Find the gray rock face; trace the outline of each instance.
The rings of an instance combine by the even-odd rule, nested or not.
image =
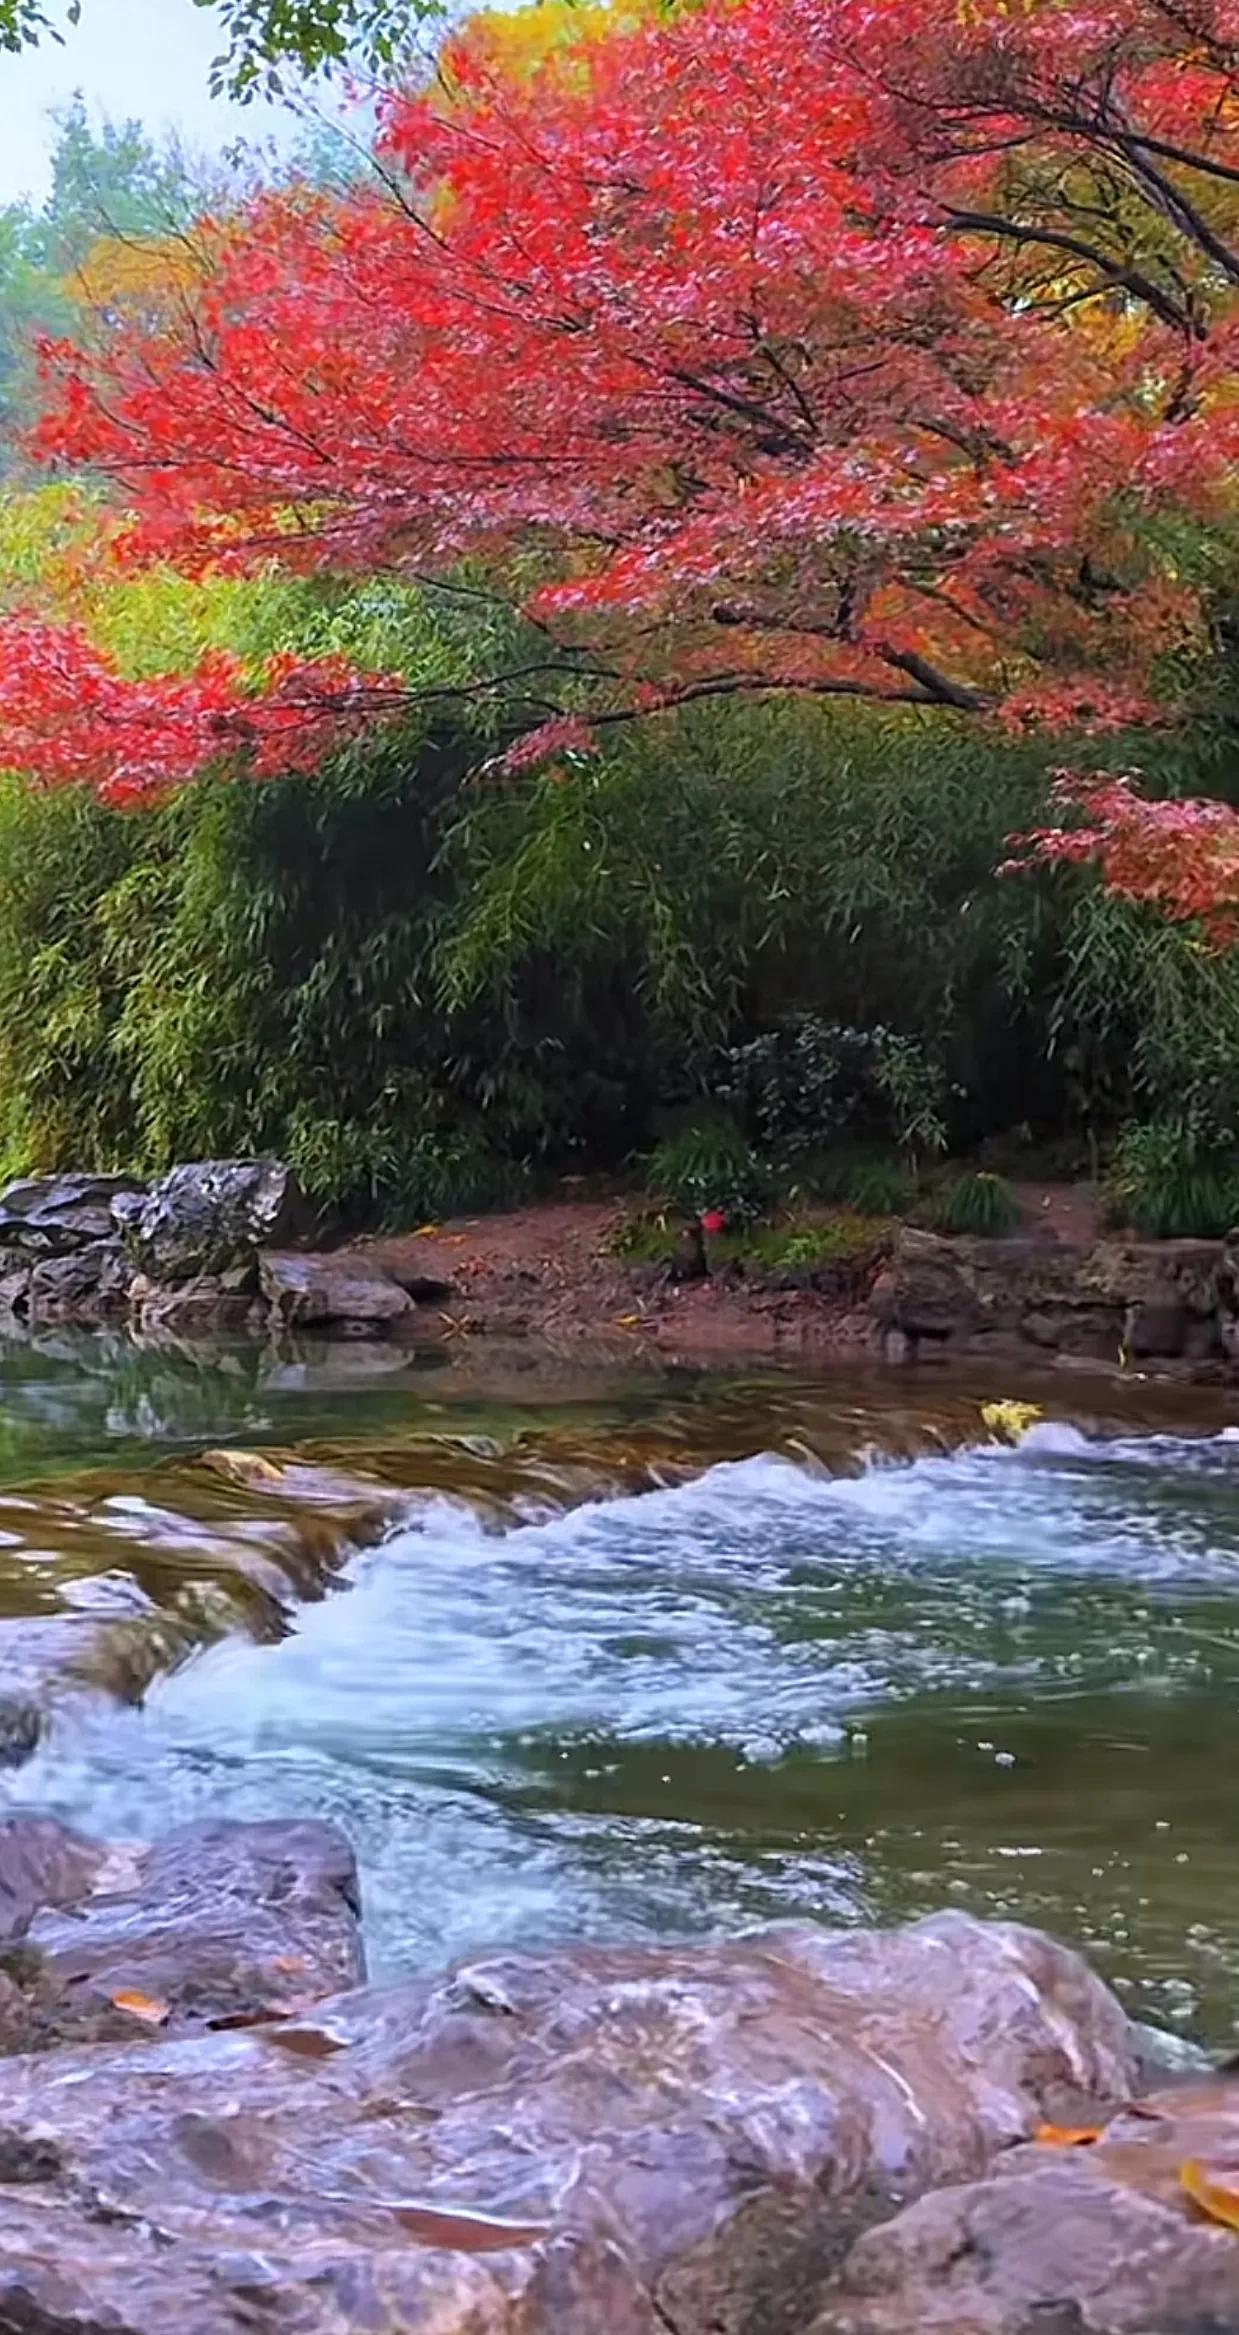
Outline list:
[[[258,1250],[294,1237],[304,1207],[290,1168],[276,1160],[197,1161],[175,1168],[151,1190],[140,1210],[122,1209],[121,1216],[126,1241],[137,1269],[152,1282],[174,1287],[201,1278],[247,1269],[256,1286]]]
[[[65,1254],[114,1237],[113,1204],[119,1199],[142,1199],[149,1186],[131,1177],[71,1173],[25,1179],[10,1184],[0,1195],[0,1248],[30,1258]]]
[[[720,1946],[583,1950],[481,1959],[433,1980],[336,1997],[278,2023],[0,2060],[0,2324],[33,2335],[391,2335],[803,2335],[847,2237],[934,2181],[973,2182],[1045,2115],[1088,2113],[1127,2095],[1134,2064],[1121,2009],[1075,1957],[1032,1932],[949,1914],[882,1936],[783,1927]],[[211,1908],[203,1894],[173,1923],[189,1954]],[[29,1948],[68,1936],[58,1914],[30,1925]],[[107,1983],[130,1965],[105,1957]]]
[[[337,1260],[329,1255],[303,1255],[267,1252],[260,1261],[261,1288],[275,1322],[285,1327],[335,1324],[363,1333],[383,1330],[414,1311],[415,1299],[395,1278],[377,1266],[368,1271],[358,1259]]]
[[[927,2196],[857,2242],[812,2329],[812,2335],[1228,2335],[1239,2326],[1239,2240],[1199,2211],[1183,2189],[1181,2169],[1193,2161],[1233,2184],[1239,2162],[1239,2083],[1215,2080],[1154,2095],[1114,2121],[1097,2146],[1081,2150],[1019,2149],[984,2179]]]
[[[25,1289],[26,1312],[32,1323],[65,1319],[99,1321],[127,1310],[133,1270],[118,1243],[102,1241],[92,1242],[67,1254],[50,1256],[33,1265]]]

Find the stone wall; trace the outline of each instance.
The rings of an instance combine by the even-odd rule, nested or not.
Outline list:
[[[1112,1239],[1085,1246],[1034,1238],[953,1238],[905,1227],[870,1295],[870,1311],[892,1358],[946,1352],[963,1355],[1012,1350],[1117,1365],[1142,1362],[1220,1375],[1239,1351],[1239,1251],[1224,1242],[1196,1240],[1145,1242]]]

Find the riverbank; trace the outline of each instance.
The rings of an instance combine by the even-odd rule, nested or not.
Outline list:
[[[980,1237],[821,1206],[757,1224],[710,1209],[691,1222],[626,1192],[569,1191],[519,1209],[350,1242],[338,1239],[307,1205],[286,1165],[274,1159],[188,1162],[155,1183],[77,1173],[21,1181],[0,1194],[0,1318],[30,1327],[125,1323],[144,1340],[263,1334],[275,1346],[313,1335],[430,1347],[454,1341],[531,1339],[584,1361],[731,1363],[741,1360],[986,1360],[1230,1382],[1239,1361],[1239,1247],[1220,1240],[1141,1240],[1100,1229],[1092,1194],[1077,1188],[1023,1187],[1011,1231]]]

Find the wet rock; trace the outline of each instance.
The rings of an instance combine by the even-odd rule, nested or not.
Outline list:
[[[178,1286],[242,1269],[256,1282],[258,1250],[295,1237],[304,1219],[304,1204],[290,1169],[278,1160],[197,1161],[176,1167],[150,1191],[139,1211],[128,1206],[120,1212],[125,1239],[136,1267],[154,1284]]]
[[[1073,1358],[1118,1362],[1124,1358],[1204,1361],[1221,1354],[1218,1279],[1223,1247],[1217,1241],[1100,1242],[1087,1246],[1036,1240],[947,1237],[905,1226],[869,1297],[870,1315],[887,1338],[896,1333],[916,1346],[970,1353],[1021,1344]]]
[[[308,1822],[202,1824],[178,1830],[152,1847],[115,1851],[102,1858],[74,1903],[59,1895],[27,1923],[24,1934],[44,2039],[133,2033],[134,2019],[115,1999],[132,1993],[166,2005],[170,2029],[254,2017],[358,1983],[363,1973],[355,1860],[346,1840],[330,1825]]]
[[[261,2325],[268,2335],[407,2335],[803,2335],[824,2282],[858,2227],[933,2181],[975,2179],[1043,2117],[1125,2096],[1134,2063],[1121,2009],[1075,1957],[1031,1932],[950,1914],[884,1936],[784,1927],[718,1946],[581,1950],[474,1960],[439,1979],[347,1995],[274,2025],[0,2061],[0,2159],[20,2168],[20,2181],[0,2185],[0,2326],[119,2335],[237,2335]]]
[[[23,1179],[8,1185],[0,1196],[0,1244],[28,1255],[61,1254],[115,1237],[113,1206],[119,1200],[140,1200],[149,1188],[140,1178],[75,1173]]]
[[[25,1936],[34,1917],[41,1909],[75,1903],[89,1893],[108,1854],[103,1846],[71,1830],[54,1817],[19,1811],[0,1820],[0,1945]]]
[[[1114,2121],[1097,2147],[1080,2150],[1020,2149],[986,2179],[929,2195],[857,2242],[813,2327],[812,2335],[1094,2335],[1223,2335],[1239,2326],[1239,2240],[1200,2212],[1183,2189],[1180,2169],[1188,2162],[1234,2168],[1239,2164],[1239,2084],[1213,2081],[1160,2093]]]
[[[414,1298],[390,1273],[355,1256],[340,1258],[322,1254],[303,1255],[268,1252],[261,1259],[261,1286],[274,1323],[286,1328],[330,1324],[364,1333],[381,1331],[414,1312]]]

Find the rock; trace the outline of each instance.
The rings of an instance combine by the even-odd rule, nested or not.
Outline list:
[[[347,1841],[329,1825],[309,1822],[199,1824],[175,1832],[153,1846],[108,1853],[73,1900],[63,1890],[27,1923],[23,1936],[31,1962],[30,1993],[39,2010],[41,2040],[132,2035],[135,2021],[114,1999],[129,1991],[167,2005],[170,2030],[256,2016],[355,1984],[363,1977],[356,1866]],[[5,1874],[0,1827],[0,1888]]]
[[[191,1334],[227,1327],[243,1328],[257,1322],[260,1310],[251,1268],[241,1267],[220,1275],[199,1275],[185,1283],[168,1287],[141,1273],[132,1277],[129,1286],[129,1305],[134,1325],[143,1336],[183,1332]]]
[[[128,1204],[120,1210],[120,1224],[134,1264],[148,1280],[162,1286],[178,1286],[241,1269],[256,1284],[258,1250],[294,1237],[303,1218],[304,1205],[290,1170],[277,1160],[199,1161],[176,1167],[153,1188],[138,1211]]]
[[[149,1187],[136,1177],[72,1173],[24,1179],[10,1184],[0,1195],[0,1244],[28,1255],[61,1255],[89,1244],[108,1241],[114,1236],[113,1206],[118,1199],[141,1200]]]
[[[39,1909],[75,1903],[89,1892],[108,1855],[102,1845],[77,1834],[54,1817],[19,1811],[0,1820],[0,1945],[24,1937]]]
[[[358,1258],[266,1252],[261,1259],[261,1287],[274,1323],[284,1327],[336,1324],[364,1332],[382,1330],[414,1311],[414,1297],[389,1273]]]
[[[856,2243],[813,2326],[813,2335],[1089,2335],[1220,2335],[1239,2326],[1239,2246],[1234,2233],[1202,2216],[1183,2191],[1179,2172],[1187,2160],[1233,2168],[1239,2161],[1239,2084],[1215,2080],[1158,2094],[1115,2120],[1098,2146],[1082,2150],[1020,2149],[985,2179],[926,2197]]]
[[[46,1257],[34,1265],[24,1289],[27,1317],[34,1322],[68,1318],[95,1321],[126,1310],[133,1273],[123,1251],[116,1243],[98,1240],[66,1254]]]
[[[935,2180],[974,2181],[1045,2115],[1088,2112],[1127,2093],[1133,2071],[1128,2029],[1117,2003],[1073,1955],[1031,1932],[947,1914],[884,1936],[781,1927],[727,1945],[568,1951],[478,1959],[436,1979],[345,1995],[280,2024],[0,2060],[0,2325],[51,2335],[333,2335],[363,2327],[389,2335],[802,2335],[848,2233]]]
[[[1223,1245],[1215,1241],[1101,1242],[1086,1246],[1024,1238],[994,1239],[943,1236],[905,1226],[898,1235],[890,1260],[869,1294],[870,1315],[887,1340],[897,1332],[912,1342],[979,1353],[1002,1343],[1117,1364],[1123,1358],[1203,1361],[1222,1352],[1218,1287]]]

